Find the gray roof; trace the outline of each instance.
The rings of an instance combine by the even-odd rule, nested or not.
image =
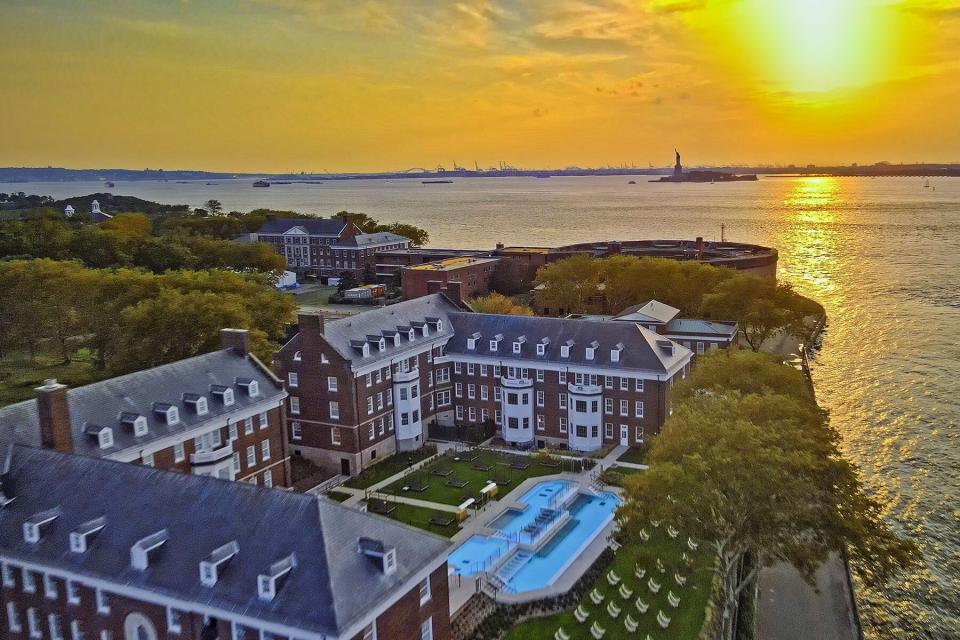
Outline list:
[[[666,323],[675,318],[679,311],[678,309],[655,300],[652,300],[646,303],[630,306],[614,316],[615,320],[621,321],[655,323]]]
[[[187,432],[207,422],[224,423],[223,417],[242,411],[250,406],[268,401],[279,403],[287,395],[279,381],[250,357],[242,355],[232,349],[225,349],[67,390],[75,453],[96,456],[110,455],[128,448],[140,448],[150,442],[173,434]],[[12,441],[35,446],[41,443],[36,399],[0,408],[0,441]],[[137,414],[146,418],[148,429],[147,435],[135,437],[132,428],[121,425],[121,413]],[[95,426],[113,428],[114,446],[107,449],[100,449],[96,439],[86,428]],[[180,422],[170,426],[154,411],[162,403],[178,407]],[[198,416],[192,406],[184,401],[190,393],[207,397],[208,414]],[[235,400],[233,406],[226,406],[210,390],[215,384],[232,388]],[[246,379],[258,381],[258,396],[250,397],[238,383]]]
[[[364,247],[381,244],[410,242],[409,238],[388,232],[376,232],[359,234],[343,240],[334,245],[333,248],[342,247]]]
[[[662,373],[675,364],[690,356],[690,350],[673,342],[673,355],[658,347],[658,341],[671,341],[639,325],[623,322],[454,312],[449,315],[455,335],[447,344],[446,353],[494,357],[505,362],[517,360],[550,362],[556,364],[574,364],[586,366],[609,366],[622,369],[644,370]],[[489,351],[489,340],[498,334],[504,336],[497,351]],[[477,333],[481,336],[474,350],[467,349],[467,338]],[[519,354],[513,354],[512,345],[519,336],[526,337]],[[536,355],[536,344],[545,339],[549,340],[544,356]],[[624,345],[618,362],[611,361],[611,351],[619,344]],[[586,348],[596,341],[597,345],[593,360],[586,360]],[[569,357],[561,357],[560,346],[572,341]]]
[[[736,322],[726,321],[713,321],[694,319],[673,319],[666,326],[667,333],[672,334],[697,334],[714,335],[729,338],[733,336],[738,330],[738,326]]]
[[[139,589],[263,621],[286,625],[310,633],[339,635],[365,618],[373,604],[395,595],[400,587],[447,553],[449,541],[384,518],[372,516],[323,498],[252,485],[57,452],[15,445],[8,477],[17,498],[0,509],[0,552],[13,559],[19,559],[115,583],[119,591]],[[295,554],[296,564],[272,601],[258,599],[256,578],[289,554]],[[220,572],[214,587],[200,585],[199,561],[233,540],[240,551]],[[166,528],[168,540],[144,572],[131,567],[130,547],[140,539]],[[397,572],[385,576],[373,560],[357,551],[360,536],[380,541],[396,550]],[[59,507],[61,513],[36,544],[24,542],[22,523],[37,513]],[[70,553],[69,534],[85,523],[103,516],[106,524],[84,553]]]
[[[360,366],[394,357],[414,347],[442,336],[452,336],[449,314],[458,310],[443,294],[431,294],[422,297],[379,308],[325,323],[324,335],[328,343],[343,357]],[[355,346],[381,335],[388,337],[385,351],[379,352],[376,345],[371,343],[370,356],[364,358],[360,349]],[[428,337],[423,337],[419,329],[429,319],[440,319],[442,327],[439,333],[431,325]],[[392,335],[404,326],[399,346],[393,346]],[[412,327],[417,329],[415,339],[411,342],[405,333]],[[299,336],[291,344],[294,348],[299,344]]]
[[[338,237],[349,223],[340,218],[317,218],[278,218],[268,219],[256,233],[261,234],[282,234],[294,227],[301,227],[310,235]]]

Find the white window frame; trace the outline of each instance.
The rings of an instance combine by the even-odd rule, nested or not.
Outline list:
[[[340,418],[339,405],[338,401],[332,401],[334,400],[328,402],[329,415],[331,420],[339,420]]]
[[[166,624],[168,633],[175,634],[181,633],[182,629],[182,612],[179,610],[168,606],[166,609]]]
[[[101,589],[97,588],[95,591],[95,599],[97,612],[102,615],[107,615],[110,613],[111,609],[109,601],[109,596]]]
[[[293,388],[297,388],[299,381],[298,372],[288,372],[288,387]]]
[[[270,443],[269,439],[266,439],[261,442],[261,457],[264,462],[269,461],[271,458]]]
[[[635,402],[635,417],[640,418],[644,418],[644,402],[639,400]]]
[[[176,442],[173,447],[174,453],[174,462],[177,463],[182,462],[186,459],[185,452],[184,442]]]
[[[625,398],[620,400],[619,412],[620,416],[624,417],[629,416],[629,402]]]
[[[8,623],[8,630],[13,633],[21,633],[22,628],[19,616],[19,612],[16,607],[16,603],[11,600],[6,603],[6,608]]]
[[[252,468],[256,466],[256,447],[253,445],[249,445],[246,450],[246,464],[248,469]]]
[[[331,427],[331,443],[334,445],[341,445],[342,441],[341,438],[340,427]]]
[[[77,582],[73,580],[67,579],[65,585],[66,596],[68,604],[74,605],[79,604],[81,599],[80,595],[79,586]]]
[[[289,406],[291,415],[300,415],[300,407],[299,398],[295,396],[289,396]]]
[[[246,417],[244,420],[244,435],[250,435],[254,433],[254,423],[252,417]]]
[[[639,392],[643,392],[644,390],[644,380],[639,378],[635,379],[635,391]]]
[[[338,378],[334,376],[327,376],[327,388],[329,392],[338,392]]]
[[[58,596],[57,588],[52,575],[48,574],[43,574],[44,598],[51,600],[56,600]]]
[[[419,584],[419,601],[421,607],[428,603],[432,598],[430,580],[429,576]]]
[[[433,640],[433,633],[432,616],[426,619],[421,625],[420,640]]]

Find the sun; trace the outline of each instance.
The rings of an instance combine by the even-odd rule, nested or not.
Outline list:
[[[870,85],[890,76],[898,50],[897,15],[889,3],[878,0],[743,0],[728,5],[727,25],[728,35],[739,54],[747,57],[742,62],[756,70],[762,81],[785,91],[796,93],[814,93]]]

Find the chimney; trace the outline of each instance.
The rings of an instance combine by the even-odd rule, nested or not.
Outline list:
[[[231,348],[238,352],[238,354],[244,356],[248,354],[250,350],[249,337],[249,331],[240,329],[225,328],[220,330],[221,345],[223,349],[227,349]]]
[[[696,237],[696,243],[697,259],[701,258],[704,246],[703,239],[702,237]]]
[[[427,286],[427,295],[433,294],[440,293],[443,287],[444,282],[437,280],[430,280],[426,282]]]
[[[38,393],[37,404],[41,435],[41,442],[44,447],[52,449],[65,453],[72,453],[72,437],[66,385],[59,384],[53,379],[47,379],[42,386],[36,389]]]
[[[504,245],[502,242],[498,242],[497,244],[496,242],[496,250],[498,251],[504,249]]]
[[[457,281],[450,281],[446,283],[445,292],[448,298],[455,303],[459,304],[463,303],[461,282]]]
[[[321,314],[313,313],[302,313],[298,315],[298,324],[300,336],[300,348],[303,354],[304,361],[319,362],[322,351],[324,328],[324,318]]]

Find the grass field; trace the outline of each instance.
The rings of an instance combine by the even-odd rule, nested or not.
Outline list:
[[[380,461],[346,482],[345,486],[357,489],[365,489],[394,475],[406,470],[412,465],[435,454],[437,449],[432,445],[428,445],[417,450],[409,452],[399,452]]]
[[[458,505],[470,498],[478,498],[480,490],[490,481],[496,481],[500,487],[499,496],[503,495],[528,478],[559,473],[560,469],[544,465],[535,459],[523,456],[516,456],[488,450],[480,450],[478,459],[472,462],[462,461],[454,461],[452,455],[445,455],[425,468],[395,482],[382,490],[385,493],[445,504]],[[428,485],[426,490],[418,492],[410,490],[404,492],[403,488],[418,480]],[[510,463],[519,461],[529,465],[527,469],[510,469]],[[455,478],[468,483],[462,487],[449,486],[448,482]],[[445,476],[437,475],[433,472],[443,468],[451,469],[452,473]],[[478,463],[492,466],[490,470],[473,469]]]
[[[302,306],[323,306],[328,304],[330,296],[337,291],[337,287],[318,287],[320,288],[301,294],[294,294],[294,299],[297,305]]]
[[[71,387],[80,386],[101,380],[108,376],[107,372],[96,370],[88,360],[77,360],[66,363],[40,360],[34,364],[25,359],[11,359],[0,360],[0,407],[36,397],[35,388],[41,386],[46,379],[52,378]]]
[[[630,448],[618,458],[618,461],[637,464],[646,464],[646,458],[648,449],[648,445],[646,443],[639,446]]]
[[[351,497],[351,494],[334,490],[332,490],[325,494],[328,499],[338,502],[343,502]]]
[[[430,522],[431,518],[436,515],[446,518],[452,518],[453,514],[446,512],[433,510],[416,506],[397,503],[391,503],[395,510],[388,514],[378,514],[445,537],[451,537],[459,531],[459,524],[454,522],[447,526],[441,526]]]
[[[616,554],[611,568],[633,592],[630,598],[624,599],[618,592],[619,586],[611,586],[603,574],[593,586],[605,596],[600,605],[594,605],[588,596],[584,596],[583,607],[590,615],[584,624],[577,622],[572,611],[525,622],[512,629],[506,636],[506,640],[551,640],[559,626],[575,640],[590,639],[589,627],[595,621],[607,631],[603,640],[616,640],[632,638],[659,640],[694,640],[701,630],[712,579],[712,560],[702,546],[695,554],[686,547],[686,537],[682,533],[675,539],[670,539],[663,527],[655,528],[647,525],[646,530],[651,536],[648,542],[638,545],[625,545]],[[628,632],[623,623],[628,613],[640,624],[635,632]],[[611,600],[623,609],[617,618],[611,617],[606,609]],[[667,629],[661,628],[656,617],[661,609],[671,620]],[[651,576],[661,585],[659,592],[655,594],[650,591],[647,583]],[[639,596],[650,607],[642,615],[634,605]],[[670,590],[681,599],[677,608],[670,606],[668,597]],[[675,570],[688,579],[684,586],[679,586],[674,579]],[[634,574],[636,566],[646,569],[644,579],[637,579]],[[661,560],[666,571],[660,574],[656,565],[657,557]],[[685,550],[693,562],[688,566],[681,558]]]

